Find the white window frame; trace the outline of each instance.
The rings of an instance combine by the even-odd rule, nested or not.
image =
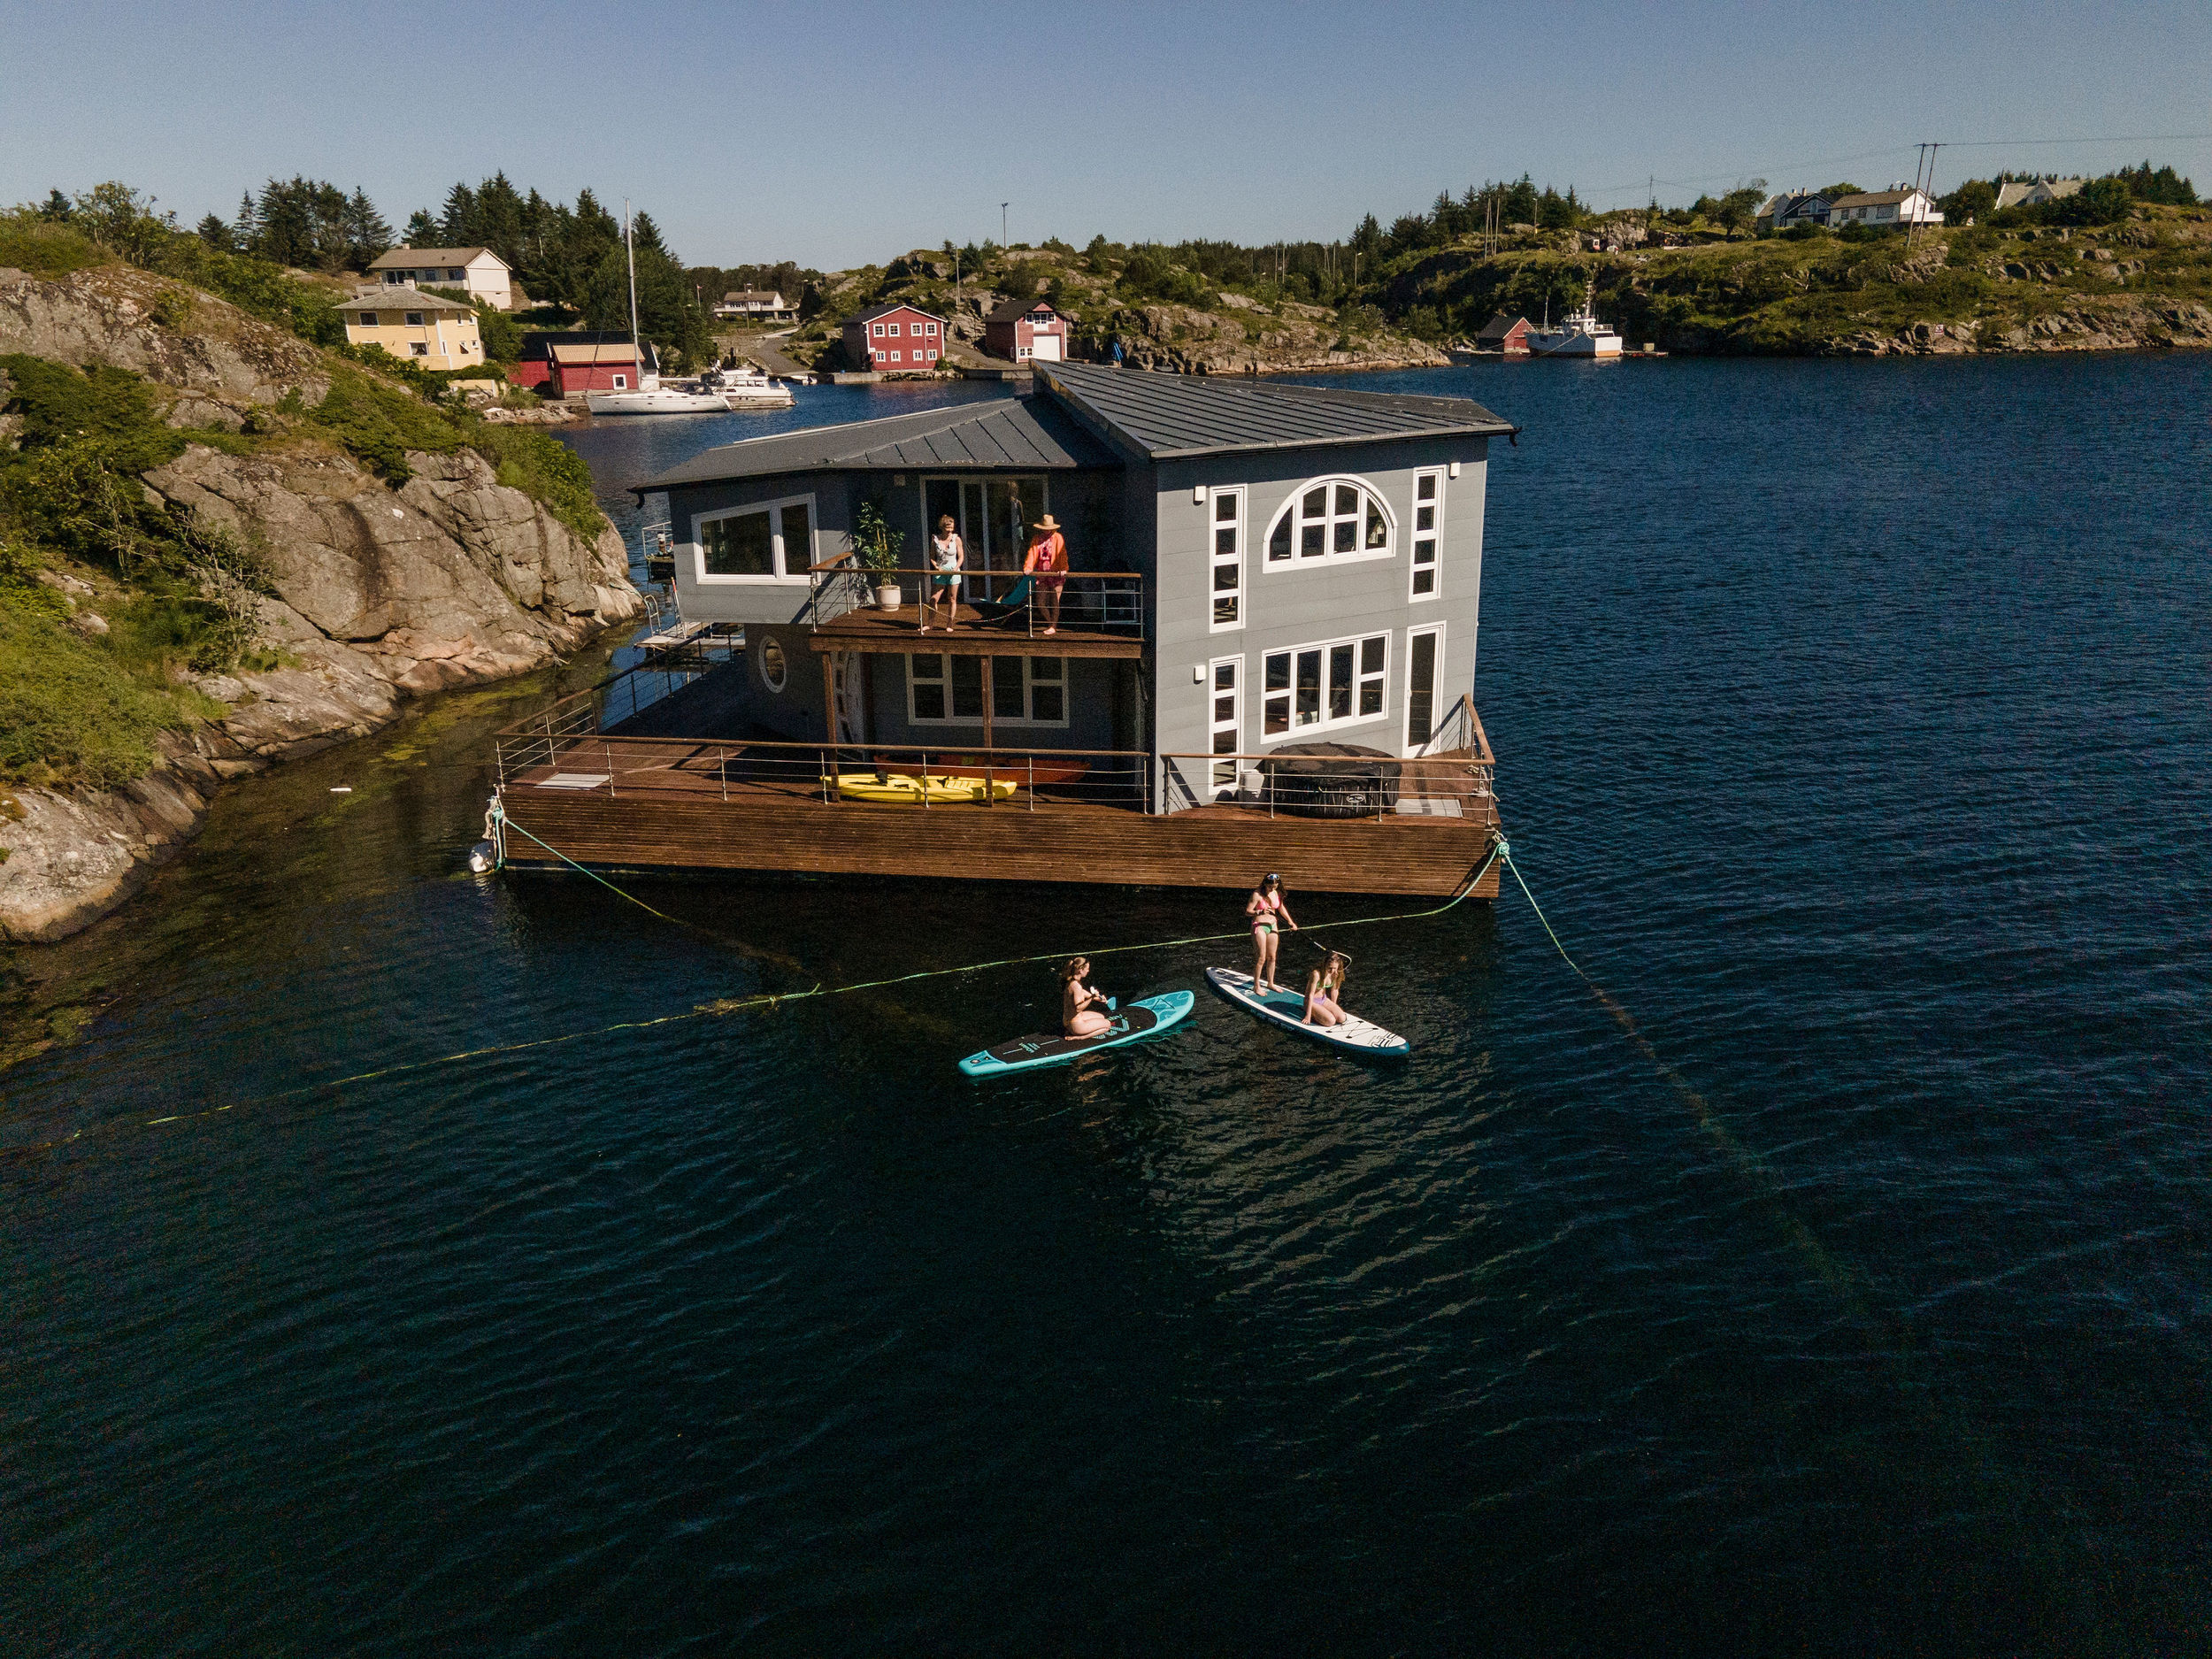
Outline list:
[[[887,324],[887,334],[892,337],[900,337],[902,331],[901,324],[896,321],[892,321]]]
[[[1262,681],[1259,690],[1261,741],[1263,747],[1338,730],[1389,720],[1392,711],[1388,692],[1394,640],[1388,630],[1308,642],[1261,653]],[[1296,723],[1297,657],[1310,652],[1321,653],[1320,680],[1321,718],[1302,726]],[[1327,715],[1330,657],[1336,648],[1348,645],[1353,649],[1352,713],[1339,719]],[[1268,661],[1279,656],[1291,658],[1291,682],[1283,693],[1271,692],[1266,680]],[[1266,731],[1268,702],[1275,695],[1286,697],[1290,720],[1285,731],[1271,734]],[[1371,682],[1379,686],[1382,706],[1373,713],[1361,713],[1358,707],[1362,687]],[[1383,645],[1383,660],[1379,669],[1364,672],[1361,664],[1365,643],[1379,639]]]
[[[1210,754],[1239,754],[1244,752],[1242,737],[1244,706],[1244,655],[1214,658],[1208,665],[1207,705]],[[1215,798],[1237,788],[1240,761],[1209,761],[1209,794]],[[1225,695],[1232,702],[1232,717],[1226,723],[1218,718],[1217,703]],[[1218,678],[1225,668],[1230,672],[1232,683],[1225,693]],[[1231,739],[1226,751],[1220,749],[1220,739],[1225,734]]]
[[[1396,516],[1384,491],[1371,480],[1354,474],[1330,474],[1307,480],[1294,489],[1268,524],[1266,534],[1258,541],[1259,567],[1263,575],[1357,562],[1386,560],[1395,557],[1400,537]],[[1334,511],[1335,490],[1338,486],[1353,487],[1379,509],[1386,527],[1385,545],[1377,549],[1357,545],[1349,552],[1333,552],[1334,526],[1340,518]],[[1329,511],[1319,521],[1324,526],[1324,548],[1319,555],[1303,556],[1301,551],[1306,521],[1302,518],[1304,498],[1317,488],[1326,488]],[[1289,557],[1279,561],[1269,557],[1275,533],[1287,517],[1291,526],[1291,549]],[[1354,516],[1356,543],[1363,541],[1365,517],[1364,506]]]
[[[904,654],[907,716],[910,726],[982,728],[983,715],[962,716],[952,711],[952,653],[924,652]],[[1067,658],[1023,655],[1024,715],[1018,717],[993,712],[992,726],[1053,729],[1068,728],[1072,698]],[[933,659],[942,670],[941,680],[931,677],[930,683],[944,686],[947,713],[941,717],[925,717],[917,712],[915,664],[920,657]],[[1056,719],[1041,719],[1034,717],[1035,692],[1040,680],[1033,665],[1041,662],[1058,664],[1058,680],[1043,677],[1044,685],[1057,685],[1061,692],[1061,717]],[[998,653],[984,653],[997,661],[1007,660]],[[997,688],[995,681],[991,693],[995,697]]]
[[[886,332],[886,326],[882,322],[879,321],[872,324],[871,327],[872,337],[883,337]]]
[[[1242,630],[1248,621],[1249,590],[1244,570],[1249,503],[1247,486],[1216,487],[1210,491],[1206,530],[1208,549],[1206,604],[1210,634]],[[1233,565],[1237,572],[1237,612],[1234,620],[1224,622],[1215,618],[1216,588],[1213,581],[1216,571],[1225,565]],[[1237,506],[1233,525],[1234,550],[1225,555],[1217,549],[1222,527],[1218,503],[1233,499]]]
[[[1411,683],[1415,657],[1413,641],[1421,635],[1433,635],[1436,641],[1434,664],[1435,683],[1431,689],[1432,705],[1431,733],[1419,746],[1413,743],[1409,733],[1402,731],[1401,755],[1414,755],[1433,738],[1438,726],[1449,710],[1439,706],[1443,702],[1447,624],[1442,620],[1408,628],[1404,662],[1404,674],[1402,710],[1409,713],[1413,692]]]
[[[691,549],[696,583],[702,587],[806,582],[814,557],[814,538],[820,534],[820,522],[814,495],[808,493],[739,505],[694,515],[691,526]],[[710,574],[706,571],[703,529],[706,525],[735,517],[766,511],[771,518],[771,541],[774,574]],[[783,509],[803,503],[808,514],[808,545],[794,563],[785,543]]]
[[[1427,603],[1441,596],[1441,550],[1445,518],[1447,480],[1445,468],[1423,469],[1415,474],[1412,502],[1406,540],[1409,550],[1409,603]],[[1422,502],[1419,487],[1424,479],[1434,481],[1435,495],[1428,504]],[[1420,515],[1425,505],[1432,505],[1433,522],[1425,532],[1420,526]],[[1425,566],[1419,563],[1420,545],[1425,540],[1432,543],[1430,561]],[[1432,581],[1428,592],[1418,590],[1419,575],[1425,569],[1431,572]]]
[[[627,378],[626,374],[618,373],[611,375],[611,389],[617,390],[627,389]]]

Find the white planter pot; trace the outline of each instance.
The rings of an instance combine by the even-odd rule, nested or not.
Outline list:
[[[875,602],[880,611],[896,611],[902,604],[902,592],[899,585],[893,583],[878,586],[875,591]]]

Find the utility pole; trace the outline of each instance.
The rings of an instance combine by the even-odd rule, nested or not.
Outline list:
[[[1002,202],[1002,248],[1008,246],[1007,211],[1010,204],[1006,202]]]
[[[1912,188],[1921,196],[1932,201],[1937,153],[1942,146],[1938,142],[1923,142],[1917,147],[1919,153]],[[1906,205],[1909,210],[1907,254],[1910,256],[1923,217],[1909,199]]]

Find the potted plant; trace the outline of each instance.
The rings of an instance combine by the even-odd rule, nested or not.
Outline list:
[[[879,610],[895,611],[902,604],[902,594],[897,577],[899,557],[905,539],[903,532],[890,528],[875,501],[863,501],[856,511],[855,527],[847,539],[861,568],[867,572]]]

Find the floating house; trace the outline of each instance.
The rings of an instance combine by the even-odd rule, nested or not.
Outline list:
[[[983,339],[985,351],[1005,360],[1024,363],[1033,361],[1059,361],[1066,358],[1067,321],[1042,297],[1025,300],[1017,297],[1003,301],[986,317]]]
[[[926,371],[937,368],[945,338],[945,322],[941,319],[902,303],[887,303],[864,310],[845,321],[841,333],[847,365],[851,370],[895,373]]]
[[[1496,826],[1490,749],[1473,706],[1487,445],[1517,429],[1475,402],[1037,363],[1033,394],[769,436],[714,448],[636,488],[665,502],[682,626],[743,641],[724,662],[583,693],[516,726],[499,741],[502,798],[510,820],[585,864],[1225,887],[1274,868],[1303,889],[1433,894],[1456,892],[1481,864]],[[965,545],[957,597],[930,588],[929,528],[949,517]],[[1056,525],[1067,558],[1049,579],[1023,572],[1033,534]],[[543,856],[519,837],[505,851],[518,864]]]

